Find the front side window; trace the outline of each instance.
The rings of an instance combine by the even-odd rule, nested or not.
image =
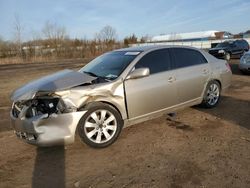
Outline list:
[[[181,48],[172,48],[171,51],[173,55],[175,64],[175,68],[181,68],[195,65],[199,65],[202,64],[207,63],[207,60],[205,58],[199,51],[191,49]]]
[[[171,69],[171,65],[169,51],[168,49],[159,49],[161,50],[157,50],[150,52],[141,58],[137,64],[135,66],[136,70],[138,68],[149,68],[150,70],[150,74],[153,74],[166,71]]]
[[[220,43],[216,45],[216,48],[223,48],[231,46],[230,45],[230,43],[226,42],[222,42],[224,43]]]
[[[116,51],[108,53],[107,53],[101,56],[100,56],[93,60],[81,69],[80,68],[80,72],[83,72],[89,74],[93,76],[99,77],[111,80],[113,80],[120,76],[120,75],[125,69],[140,53],[140,52],[117,51]]]

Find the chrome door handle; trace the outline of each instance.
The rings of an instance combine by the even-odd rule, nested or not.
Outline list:
[[[173,82],[176,80],[174,76],[173,78],[172,76],[168,78],[168,82],[172,83]]]

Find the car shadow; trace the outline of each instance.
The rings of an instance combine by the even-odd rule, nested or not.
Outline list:
[[[235,75],[243,75],[240,71],[238,66],[240,65],[233,63],[228,64],[230,65],[232,73]]]
[[[57,146],[59,147],[54,147],[46,148],[38,147],[37,149],[37,153],[34,166],[32,180],[32,188],[53,188],[57,187],[64,188],[65,186],[65,155],[64,146]]]
[[[244,73],[244,74],[240,71],[239,66],[239,59],[232,59],[229,63],[229,64],[231,68],[232,73],[235,75],[239,75],[244,76],[245,75],[249,75],[249,73]]]
[[[212,115],[217,117],[234,123],[245,128],[250,129],[250,101],[242,100],[235,98],[227,96],[222,96],[221,99],[220,103],[214,108],[208,109],[203,109],[199,107],[193,107],[198,110]]]

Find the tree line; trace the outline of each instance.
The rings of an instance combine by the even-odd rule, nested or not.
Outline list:
[[[15,59],[19,61],[39,61],[64,58],[92,58],[103,53],[111,50],[129,46],[130,44],[141,43],[146,42],[147,36],[139,38],[134,34],[124,38],[122,41],[119,41],[116,29],[111,26],[107,25],[102,28],[95,36],[94,39],[83,39],[75,38],[73,39],[68,36],[66,28],[55,23],[47,22],[44,25],[39,36],[35,35],[33,36],[32,40],[24,42],[22,40],[22,35],[23,29],[18,17],[15,17],[14,27],[15,39],[12,41],[5,41],[0,38],[0,61],[7,60],[11,60]]]

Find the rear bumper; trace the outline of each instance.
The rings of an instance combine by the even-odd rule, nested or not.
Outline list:
[[[222,83],[221,88],[221,92],[224,93],[228,90],[231,85],[232,76],[232,72],[227,70],[227,71],[220,72],[222,73],[220,74],[221,80],[221,85]]]
[[[80,112],[76,112],[61,114],[54,114],[48,117],[48,115],[46,114],[32,117],[32,118],[19,117],[17,118],[14,117],[11,111],[11,123],[17,137],[30,144],[41,146],[46,146],[63,145],[73,143],[75,139],[75,134],[76,128],[80,119],[87,111],[82,111]]]

